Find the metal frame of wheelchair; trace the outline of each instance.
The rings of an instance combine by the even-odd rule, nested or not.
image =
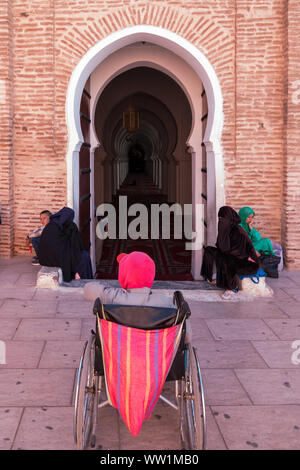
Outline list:
[[[206,447],[206,415],[203,383],[198,359],[196,350],[191,344],[187,334],[184,346],[184,375],[180,378],[174,380],[174,400],[172,401],[165,397],[161,394],[159,398],[161,400],[179,413],[180,419],[180,433],[182,450],[204,450]],[[105,387],[105,375],[100,375],[95,371],[96,337],[97,333],[92,330],[89,340],[85,343],[78,370],[76,386],[74,421],[74,440],[78,450],[84,450],[90,447],[95,447],[96,443],[96,429],[99,410],[105,406],[110,405],[108,400],[101,400],[101,392]]]

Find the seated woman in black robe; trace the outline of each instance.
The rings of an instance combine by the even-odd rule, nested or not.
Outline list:
[[[216,247],[209,246],[204,248],[204,256],[201,271],[201,275],[207,280],[212,281],[213,267],[215,262],[217,271],[216,282],[217,287],[226,289],[222,297],[229,300],[238,290],[237,274],[250,275],[257,273],[259,266],[259,259],[251,241],[244,229],[240,225],[240,217],[230,206],[222,206],[219,211],[218,234]]]
[[[73,279],[93,279],[92,267],[89,253],[84,250],[81,237],[76,224],[73,222],[74,216],[74,212],[71,208],[65,207],[55,214],[51,215],[49,222],[43,231],[40,241],[39,256],[40,265],[54,267],[61,267],[64,281],[69,282]]]

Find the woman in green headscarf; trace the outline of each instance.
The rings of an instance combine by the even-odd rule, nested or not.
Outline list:
[[[241,220],[240,224],[246,232],[251,240],[254,247],[257,252],[261,252],[268,255],[275,255],[272,246],[271,240],[266,238],[262,238],[260,233],[253,227],[253,220],[256,213],[249,207],[244,207],[240,209],[239,214]]]

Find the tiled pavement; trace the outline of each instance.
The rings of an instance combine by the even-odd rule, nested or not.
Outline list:
[[[193,343],[197,348],[205,387],[208,421],[208,449],[298,449],[300,445],[300,272],[283,271],[278,279],[267,279],[274,292],[274,297],[252,301],[229,302],[223,301],[189,301],[192,311]],[[74,384],[83,344],[94,324],[90,303],[84,300],[81,291],[36,289],[35,285],[38,268],[31,266],[29,257],[17,257],[10,260],[0,260],[0,341],[6,348],[6,364],[0,364],[0,449],[74,449],[73,436],[73,416]],[[173,410],[159,403],[149,421],[144,424],[140,436],[132,438],[114,409],[108,408],[100,411],[97,448],[110,449],[179,449],[178,417]]]

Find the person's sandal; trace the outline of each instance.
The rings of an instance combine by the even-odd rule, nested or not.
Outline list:
[[[238,291],[239,290],[233,289],[235,290],[227,290],[223,293],[221,297],[222,297],[223,300],[231,300]]]

